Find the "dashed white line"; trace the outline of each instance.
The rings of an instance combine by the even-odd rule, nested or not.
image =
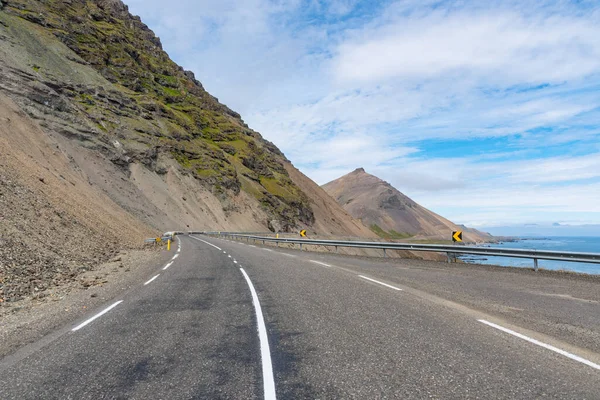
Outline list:
[[[321,265],[327,267],[331,267],[331,265],[318,261],[314,260],[309,260],[310,262]]]
[[[170,262],[166,265],[165,266],[164,268],[163,266],[163,270],[165,270],[169,268],[173,263],[173,261]]]
[[[79,325],[72,329],[72,331],[76,331],[82,328],[101,316],[105,314],[114,308],[118,305],[124,301],[120,300],[113,304],[94,316],[85,321]]]
[[[197,238],[193,236],[189,236],[194,239],[205,243],[219,250],[223,250],[217,246],[213,244],[198,238]]]
[[[477,320],[480,322],[494,328],[517,337],[524,340],[552,351],[579,362],[589,366],[595,369],[600,370],[600,365],[594,363],[588,360],[563,350],[539,341],[519,333],[490,322],[485,320]]]
[[[228,258],[232,258],[232,256],[230,255],[228,255]]]
[[[172,260],[174,260],[179,257],[179,254],[175,254],[172,258]]]
[[[276,399],[275,385],[271,358],[267,332],[262,311],[256,291],[249,277],[243,268],[239,268],[244,276],[250,289],[257,319],[260,346],[261,348],[262,370],[264,394],[264,399],[272,400]]]
[[[402,291],[402,289],[396,287],[379,281],[373,279],[365,276],[359,275],[359,277],[370,281],[390,288],[398,291]]]
[[[157,275],[151,278],[151,279],[144,283],[144,285],[147,285],[156,279],[161,275],[159,274],[157,274]]]
[[[234,264],[238,264],[238,263],[235,259],[233,262]]]

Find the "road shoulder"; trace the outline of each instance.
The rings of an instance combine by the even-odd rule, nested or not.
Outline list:
[[[99,306],[135,285],[146,280],[149,275],[156,270],[173,255],[173,252],[150,250],[142,250],[124,251],[107,263],[100,265],[96,268],[81,275],[73,282],[48,290],[45,297],[36,299],[29,298],[9,306],[4,305],[0,310],[0,359],[22,347],[38,340],[62,326],[81,317],[90,310]]]

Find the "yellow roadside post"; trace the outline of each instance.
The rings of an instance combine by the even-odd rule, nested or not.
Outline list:
[[[167,246],[167,250],[170,251],[171,244],[171,240],[169,239],[168,238]]]

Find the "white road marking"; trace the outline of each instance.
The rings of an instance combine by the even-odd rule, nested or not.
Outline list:
[[[402,289],[396,287],[379,281],[373,279],[365,276],[359,275],[359,277],[370,281],[390,288],[398,291],[402,291]]]
[[[327,267],[331,267],[331,265],[318,261],[314,260],[309,260],[310,262],[321,265]]]
[[[279,254],[283,255],[294,258],[297,256],[291,254],[285,253],[281,253]]]
[[[272,400],[276,399],[275,385],[271,358],[267,332],[262,311],[256,291],[249,277],[243,268],[239,268],[244,276],[250,289],[257,319],[260,346],[261,348],[262,370],[264,394],[264,399]]]
[[[76,331],[82,328],[90,323],[108,312],[114,308],[118,305],[124,301],[120,300],[113,304],[94,316],[72,329],[72,331]]]
[[[494,328],[517,337],[524,340],[552,351],[579,362],[589,366],[595,369],[600,370],[600,365],[594,363],[588,360],[573,354],[560,349],[524,335],[485,320],[477,320],[480,322]]]
[[[223,250],[217,246],[216,246],[213,244],[198,238],[197,238],[193,236],[189,236],[194,239],[205,243],[219,250]]]
[[[234,264],[238,264],[238,263],[235,259],[234,262],[233,260]]]
[[[230,255],[228,255],[228,258],[232,258],[232,256]]]
[[[175,254],[172,258],[172,260],[174,260],[179,257],[179,254]]]
[[[256,246],[254,245],[250,245],[248,246],[256,248]]]
[[[173,263],[173,261],[169,262],[164,268],[163,266],[163,270],[165,270],[169,268]]]
[[[156,279],[161,275],[159,274],[157,274],[157,275],[151,278],[151,279],[144,283],[144,285],[147,285]]]
[[[262,249],[266,251],[272,252],[273,250],[265,248]]]
[[[226,254],[226,251],[223,251],[224,254]]]

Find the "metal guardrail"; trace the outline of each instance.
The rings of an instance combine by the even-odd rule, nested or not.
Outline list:
[[[243,233],[219,232],[204,232],[196,231],[189,234],[200,234],[229,237],[233,239],[242,239],[257,241],[277,243],[299,244],[302,251],[304,245],[313,245],[335,247],[336,251],[340,247],[379,249],[383,250],[386,258],[386,250],[402,250],[447,253],[449,263],[460,254],[496,256],[531,259],[534,261],[534,269],[538,271],[538,260],[548,260],[600,264],[600,253],[563,252],[539,250],[507,248],[493,248],[472,246],[454,245],[419,244],[384,242],[354,241],[307,239],[287,238],[278,238],[254,235]]]

